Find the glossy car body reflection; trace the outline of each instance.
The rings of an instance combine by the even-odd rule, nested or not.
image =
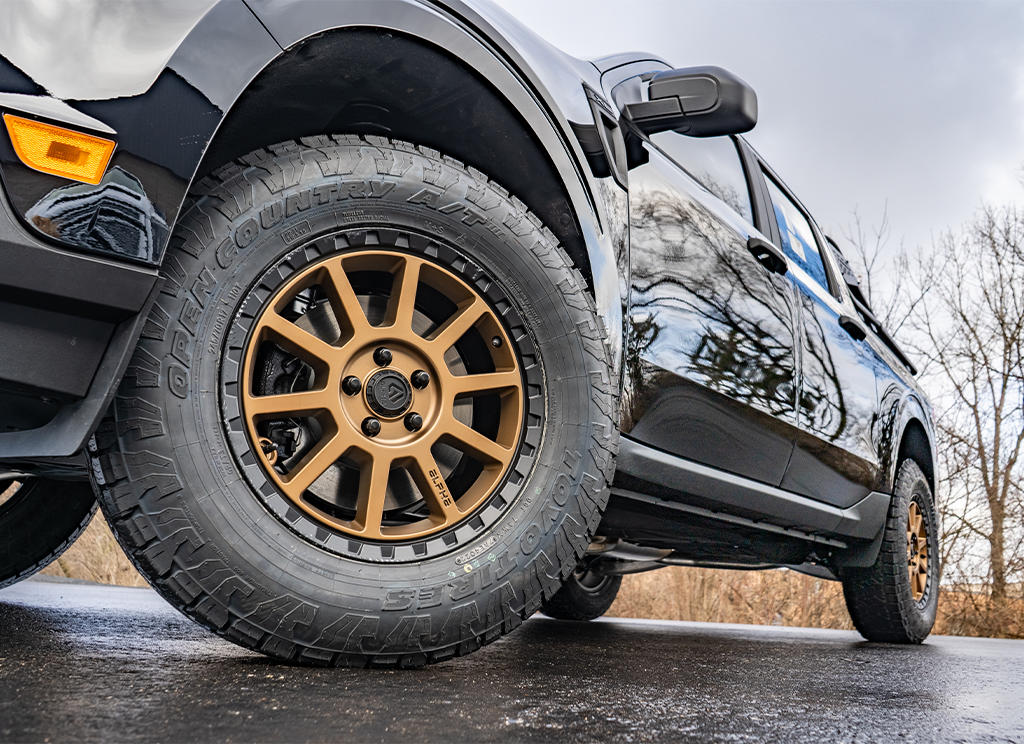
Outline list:
[[[5,133],[0,134],[0,172],[4,187],[0,229],[0,347],[19,351],[0,358],[0,472],[84,474],[80,453],[108,404],[139,336],[163,332],[147,313],[159,291],[177,292],[175,267],[163,257],[174,229],[206,237],[202,214],[178,220],[191,183],[259,146],[326,133],[384,135],[431,147],[479,169],[521,199],[555,234],[594,294],[621,389],[621,446],[615,496],[598,534],[671,549],[684,558],[705,563],[867,565],[873,560],[898,461],[912,455],[935,486],[931,410],[901,354],[860,313],[835,257],[809,214],[741,137],[723,138],[704,159],[686,160],[696,141],[673,132],[644,136],[624,113],[627,105],[644,101],[650,76],[671,66],[652,55],[626,54],[588,62],[562,54],[491,3],[456,0],[196,0],[152,0],[143,11],[68,4],[65,25],[79,35],[36,34],[46,7],[15,2],[0,9],[0,110],[116,139],[116,150],[104,181],[92,187],[32,170],[19,161]],[[787,217],[806,219],[800,251],[821,261],[810,275],[789,246],[790,272],[779,275],[748,250],[752,240],[787,248]],[[167,385],[157,370],[134,368],[127,373]],[[266,173],[286,185],[289,173]],[[130,39],[148,39],[142,53]]]
[[[654,149],[648,163],[630,171],[630,223],[632,270],[629,325],[633,337],[629,346],[638,358],[630,364],[665,370],[632,378],[627,414],[636,424],[627,431],[640,441],[686,458],[778,486],[792,450],[795,424],[795,370],[794,315],[783,281],[767,273],[746,249],[746,232],[733,211],[714,207],[712,199],[699,200],[693,180]]]

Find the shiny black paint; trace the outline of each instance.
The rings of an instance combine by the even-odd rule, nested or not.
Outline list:
[[[31,78],[1,55],[0,56],[0,91],[19,94],[37,96],[46,95],[45,89]]]
[[[631,293],[629,322],[630,386],[624,430],[639,441],[686,458],[776,486],[782,479],[795,439],[796,350],[794,310],[785,280],[770,273],[746,250],[749,227],[725,203],[719,203],[651,145],[648,163],[630,172]]]
[[[15,211],[40,236],[77,249],[158,266],[175,219],[197,167],[224,114],[222,106],[230,104],[255,72],[281,51],[241,0],[225,0],[203,15],[145,93],[88,100],[64,99],[67,104],[115,129],[117,146],[106,177],[98,186],[90,186],[31,170],[18,161],[5,130],[0,135],[0,172]],[[39,94],[41,87],[31,85],[26,75],[5,59],[0,60],[0,83],[11,82],[10,90],[0,85],[1,91]],[[150,13],[176,12],[173,6],[151,2]]]
[[[794,262],[788,277],[799,307],[800,346],[799,425],[796,446],[781,486],[785,489],[843,507],[854,505],[871,491],[878,479],[878,459],[872,432],[879,408],[874,375],[879,360],[867,341],[854,339],[839,323],[846,311],[836,295],[840,285],[829,262],[830,254],[809,216],[804,212],[814,232],[813,237],[824,263],[826,288],[802,271]],[[754,177],[763,179],[767,166],[762,163],[753,172]],[[767,218],[775,222],[773,234],[781,233],[773,208]],[[798,199],[783,188],[790,200],[799,207]]]
[[[572,58],[551,47],[494,7],[455,0],[352,0],[342,3],[289,0],[222,0],[197,18],[143,92],[127,90],[104,98],[64,96],[75,109],[115,129],[118,146],[107,181],[92,189],[28,170],[15,161],[5,134],[0,135],[0,170],[23,227],[37,233],[10,243],[38,250],[48,240],[66,263],[104,253],[121,263],[156,267],[190,182],[221,162],[276,139],[255,120],[238,118],[245,107],[272,110],[281,100],[259,96],[277,72],[315,90],[267,117],[285,138],[334,129],[358,130],[359,121],[348,104],[381,102],[367,93],[388,74],[365,60],[307,53],[347,34],[376,34],[444,51],[450,61],[488,84],[493,100],[461,101],[440,74],[415,85],[425,107],[440,96],[466,111],[492,104],[516,111],[518,129],[485,137],[494,117],[478,116],[483,146],[463,157],[485,171],[508,159],[504,185],[525,196],[584,270],[608,333],[609,346],[622,374],[622,432],[667,453],[842,507],[871,491],[888,491],[908,430],[926,432],[913,452],[933,455],[930,410],[899,362],[871,336],[857,343],[837,325],[838,312],[857,315],[844,291],[824,304],[792,277],[768,273],[745,249],[750,236],[780,242],[753,150],[737,138],[753,196],[754,225],[747,223],[619,121],[605,147],[631,152],[631,171],[592,170],[593,153],[581,147],[580,127],[594,127],[596,109],[620,110],[637,91],[617,85],[643,72],[670,68],[664,61],[642,55],[620,55],[590,64]],[[100,357],[79,365],[87,386],[41,377],[43,388],[79,401],[35,415],[55,417],[49,426],[0,437],[0,458],[71,454],[80,446],[116,384],[141,325],[155,276],[146,274],[145,289],[110,299],[106,283],[77,293],[63,284],[3,298],[19,306],[2,317],[18,326],[0,339],[10,341],[32,325],[16,319],[54,297],[77,296],[63,311],[104,322],[109,345]],[[42,87],[0,56],[0,92],[44,95]],[[416,140],[397,119],[375,130]],[[523,155],[520,178],[513,165],[530,147],[544,157],[542,168]],[[363,86],[337,73],[363,65]],[[451,152],[451,133],[442,132],[433,146]],[[27,377],[0,373],[0,388]],[[158,14],[174,6],[154,1],[150,12]],[[384,61],[401,64],[411,48]],[[321,92],[323,108],[307,106]]]
[[[871,434],[878,407],[875,385],[873,352],[861,341],[856,341],[840,328],[835,311],[797,280],[802,333],[801,378],[799,402],[800,428],[796,448],[782,484],[783,488],[843,507],[850,506],[865,496],[877,481],[878,463]]]

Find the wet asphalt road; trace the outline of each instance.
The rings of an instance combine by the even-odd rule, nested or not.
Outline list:
[[[901,648],[867,644],[849,632],[665,622],[613,620],[581,625],[535,617],[511,636],[471,656],[418,671],[366,671],[307,669],[277,664],[213,636],[176,613],[150,590],[29,581],[0,591],[0,741],[200,741],[490,742],[495,741],[777,741],[784,742],[859,741],[1024,741],[1024,642],[934,637],[921,647]]]

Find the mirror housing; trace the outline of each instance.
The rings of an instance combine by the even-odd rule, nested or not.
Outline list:
[[[727,70],[713,66],[702,66],[659,72],[650,79],[647,102],[628,104],[625,108],[626,115],[645,134],[674,130],[687,136],[708,137],[743,133],[753,129],[757,120],[757,95],[748,84]]]

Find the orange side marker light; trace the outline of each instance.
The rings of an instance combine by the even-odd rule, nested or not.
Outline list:
[[[39,171],[94,185],[101,181],[115,147],[116,142],[5,113],[4,120],[16,153],[24,164]]]

